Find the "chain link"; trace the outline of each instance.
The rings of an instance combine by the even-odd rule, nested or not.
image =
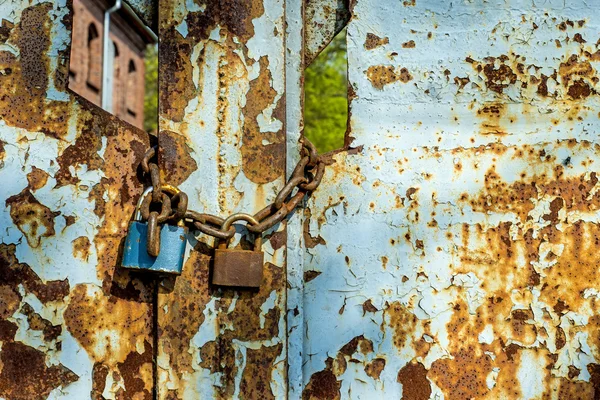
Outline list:
[[[160,250],[160,225],[166,222],[177,223],[184,222],[192,224],[195,229],[203,233],[225,241],[230,239],[236,232],[234,225],[224,225],[232,216],[225,219],[215,215],[203,213],[188,209],[188,197],[186,193],[172,186],[163,184],[157,163],[153,161],[158,153],[157,147],[151,147],[145,154],[140,164],[143,171],[153,188],[152,196],[148,196],[142,201],[141,213],[143,220],[148,221],[148,253],[156,257]],[[254,222],[247,225],[247,229],[253,233],[260,234],[278,224],[294,211],[304,198],[318,187],[324,175],[325,165],[316,148],[308,139],[302,138],[301,158],[290,177],[273,202],[252,216],[248,215]],[[160,213],[152,208],[152,204],[160,205]]]

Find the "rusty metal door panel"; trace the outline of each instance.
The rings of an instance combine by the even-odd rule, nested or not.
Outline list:
[[[241,211],[253,214],[272,201],[283,184],[285,172],[285,5],[283,0],[172,2],[160,1],[159,20],[160,46],[160,127],[161,165],[167,182],[177,185],[189,195],[189,206],[195,210],[223,215]],[[213,240],[203,234],[189,240],[196,245],[186,258],[183,275],[172,282],[163,282],[158,301],[158,398],[280,398],[286,395],[286,314],[285,227],[281,224],[266,233],[263,249],[265,253],[265,278],[259,292],[224,290],[209,286],[209,266]]]
[[[135,170],[148,144],[147,135],[112,117],[67,90],[71,20],[71,11],[66,1],[46,2],[13,0],[0,3],[0,195],[5,206],[0,214],[0,399],[125,398],[150,399],[153,388],[152,355],[152,287],[144,281],[115,269],[119,259],[119,248],[141,187],[134,173],[122,173]]]
[[[305,232],[304,371],[304,398],[391,398],[418,399],[507,398],[547,399],[595,398],[600,392],[600,340],[598,256],[598,172],[600,119],[599,80],[600,11],[598,2],[467,1],[463,2],[429,1],[380,2],[360,0],[354,2],[348,32],[349,79],[351,87],[351,150],[334,154],[321,186],[310,200]]]
[[[158,15],[158,0],[124,0],[135,12],[144,22],[146,25],[154,30],[156,26]]]

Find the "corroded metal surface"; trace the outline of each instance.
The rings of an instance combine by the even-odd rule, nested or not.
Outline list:
[[[350,18],[349,5],[349,0],[304,0],[305,4],[305,41],[304,54],[306,67],[308,66],[331,41],[347,24]]]
[[[159,23],[160,45],[160,122],[161,168],[167,182],[178,186],[188,194],[190,209],[226,216],[238,210],[253,214],[272,201],[283,184],[285,165],[284,97],[285,35],[284,1],[277,0],[172,2],[160,1]],[[232,398],[280,398],[286,395],[286,342],[285,231],[283,223],[266,232],[263,248],[265,259],[263,283],[258,291],[223,290],[210,286],[209,271],[213,242],[207,235],[189,236],[190,247],[182,275],[174,281],[162,283],[158,307],[158,397],[162,399]],[[244,239],[240,245],[249,250],[252,245]],[[237,234],[230,247],[238,246],[240,239]]]
[[[288,218],[286,239],[287,309],[288,365],[287,371],[288,385],[288,399],[296,399],[301,395],[302,387],[304,317],[303,310],[303,296],[304,284],[303,280],[304,248],[302,229],[302,212],[299,208],[297,213]],[[286,65],[286,176],[291,176],[300,158],[301,150],[299,143],[303,125],[303,91],[304,47],[304,0],[286,0],[286,48],[287,52]]]
[[[124,0],[144,22],[146,25],[156,31],[157,22],[158,18],[158,0]]]
[[[0,399],[73,398],[151,398],[153,381],[152,364],[152,292],[144,281],[118,271],[119,250],[140,185],[134,174],[123,174],[135,169],[149,141],[146,135],[108,115],[67,90],[71,18],[70,5],[63,1],[48,2],[8,0],[0,4],[0,194],[4,204],[0,216]]]
[[[348,32],[349,74],[351,89],[351,146],[356,150],[334,154],[321,187],[311,198],[305,227],[304,398],[347,398],[462,399],[466,398],[555,399],[594,398],[600,394],[600,340],[598,255],[600,123],[599,104],[600,31],[598,2],[463,1],[459,2],[429,1],[380,2],[361,0],[354,3]]]

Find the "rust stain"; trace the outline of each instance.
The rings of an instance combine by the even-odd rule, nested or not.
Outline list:
[[[282,344],[270,347],[265,346],[258,350],[248,349],[247,354],[246,368],[245,368],[240,385],[241,399],[276,399],[271,389],[271,376],[274,366],[276,358],[281,354],[282,348]]]
[[[88,237],[81,236],[77,238],[72,241],[73,247],[73,252],[74,256],[86,261],[88,260],[90,254],[90,250],[91,244]]]
[[[59,337],[62,332],[62,325],[54,325],[49,321],[43,318],[37,313],[36,314],[34,310],[28,303],[24,303],[20,310],[21,313],[27,317],[29,328],[33,330],[41,331],[43,332],[44,340],[48,342],[55,340]]]
[[[382,38],[372,33],[368,33],[365,40],[364,44],[364,48],[367,50],[372,50],[376,48],[384,45],[389,44],[389,38],[387,37]]]
[[[363,310],[363,317],[367,312],[374,313],[378,311],[379,311],[372,303],[371,299],[368,299],[368,300],[364,302],[362,306]]]
[[[160,148],[162,153],[160,156],[164,166],[161,170],[165,175],[164,180],[170,184],[178,186],[186,180],[193,172],[197,170],[197,164],[191,154],[191,150],[186,143],[186,138],[172,131],[164,130],[160,132]]]
[[[86,285],[77,285],[71,292],[71,300],[64,314],[67,327],[69,331],[93,359],[111,366],[124,362],[130,353],[138,351],[136,345],[150,340],[152,322],[151,316],[146,309],[137,306],[138,302],[151,302],[151,293],[143,291],[138,293],[137,297],[125,299],[114,296],[110,298],[96,295],[92,286]],[[118,332],[118,341],[114,340],[114,335]]]
[[[486,61],[489,62],[483,66],[483,72],[487,79],[486,84],[487,88],[498,93],[503,93],[503,90],[512,84],[515,84],[517,80],[517,76],[509,65],[504,64],[508,59],[505,55],[498,58],[501,63],[497,68],[495,65],[496,58],[492,58]]]
[[[313,280],[323,273],[319,271],[309,270],[304,272],[304,282],[307,283]]]
[[[282,176],[285,163],[285,135],[282,128],[276,132],[261,132],[257,117],[274,102],[277,93],[271,86],[271,74],[267,57],[263,56],[259,59],[260,73],[258,77],[250,82],[250,88],[246,96],[248,100],[243,110],[244,119],[243,134],[243,144],[241,150],[243,161],[242,169],[246,177],[253,182],[261,184],[271,182]],[[274,117],[283,122],[284,101],[282,97],[278,103],[274,112]],[[267,141],[269,143],[264,146],[263,141]]]
[[[324,239],[320,235],[313,237],[310,233],[310,222],[311,212],[308,207],[304,209],[304,215],[305,217],[303,221],[303,236],[306,248],[313,248],[319,245],[325,245],[326,243]]]
[[[405,67],[398,69],[391,66],[377,65],[379,66],[371,66],[366,70],[367,77],[373,86],[377,89],[382,90],[384,86],[392,83],[398,81],[406,83],[413,79],[413,77]]]
[[[179,122],[183,120],[185,108],[190,100],[196,96],[196,88],[191,84],[193,66],[190,60],[192,52],[192,45],[184,39],[174,26],[165,27],[165,21],[161,20],[161,39],[159,43],[159,51],[161,59],[159,66],[159,110],[160,114],[171,120]],[[162,10],[166,2],[160,2],[161,6],[160,16],[168,14]]]
[[[24,86],[29,92],[40,91],[39,94],[44,95],[48,84],[48,58],[47,53],[51,43],[50,35],[50,31],[52,24],[48,16],[49,11],[53,8],[52,3],[44,3],[37,6],[30,7],[24,10],[21,16],[21,21],[16,30],[17,31],[15,41],[20,50],[21,68],[23,78]]]
[[[402,400],[429,400],[432,391],[431,385],[427,378],[427,371],[421,363],[417,362],[410,362],[401,369],[398,374],[397,381],[402,384]]]
[[[197,95],[197,90],[192,83],[192,72],[193,66],[191,60],[192,50],[195,44],[208,39],[211,31],[218,26],[226,39],[227,45],[232,48],[240,48],[247,55],[247,49],[244,44],[254,35],[254,27],[252,20],[263,15],[264,9],[261,1],[224,0],[219,2],[209,1],[199,1],[198,5],[204,11],[188,13],[185,18],[188,28],[188,35],[184,38],[176,29],[177,12],[175,3],[160,2],[159,27],[161,39],[159,45],[161,57],[159,68],[160,73],[159,84],[159,113],[172,121],[182,122],[185,113],[185,108],[188,102]]]
[[[172,292],[162,288],[160,294],[163,303],[168,305],[169,309],[167,314],[160,306],[158,310],[159,332],[159,347],[163,353],[167,354],[171,357],[170,368],[178,374],[192,371],[192,356],[188,351],[190,342],[204,321],[203,311],[210,299],[209,280],[209,265],[211,258],[207,247],[199,243],[190,254],[185,263],[182,274],[175,282]],[[200,351],[202,361],[201,366],[205,366],[216,372],[223,361],[233,361],[225,350],[219,348],[219,343],[209,342]],[[177,390],[171,396],[178,397]]]
[[[505,135],[506,133],[502,123],[505,116],[505,104],[498,102],[493,103],[489,103],[481,107],[477,112],[477,117],[482,120],[480,127],[480,133],[484,135],[488,135],[492,134],[497,135]]]
[[[327,369],[312,375],[302,394],[302,400],[339,400],[341,397],[340,391],[341,385],[341,381],[338,381],[334,373],[331,370]]]
[[[589,60],[581,60],[578,55],[572,54],[567,60],[559,65],[558,73],[561,77],[563,86],[568,89],[568,95],[574,99],[578,99],[584,97],[588,97],[590,94],[595,93],[588,83],[583,79],[594,77],[595,72]]]
[[[9,197],[6,201],[6,206],[10,208],[10,214],[14,223],[25,236],[29,245],[33,248],[38,248],[43,237],[50,237],[55,234],[54,225],[54,220],[61,212],[53,212],[37,200],[28,189],[24,189],[20,194]]]
[[[381,372],[385,369],[386,361],[385,359],[381,358],[376,358],[371,362],[366,365],[364,369],[367,375],[375,380],[379,380],[380,378]]]
[[[415,48],[415,44],[414,40],[412,40],[402,43],[402,47],[405,48]]]
[[[386,307],[384,311],[389,320],[389,324],[394,330],[393,343],[396,348],[403,348],[407,343],[412,341],[412,337],[419,322],[416,316],[402,304],[398,302],[393,302]]]
[[[49,60],[47,53],[51,42],[50,33],[51,23],[48,13],[52,8],[52,3],[44,3],[39,5],[28,7],[22,13],[20,23],[10,31],[7,41],[19,49],[19,58],[7,51],[0,51],[0,116],[8,125],[26,129],[30,131],[38,131],[53,137],[60,138],[65,136],[70,108],[68,103],[46,100],[45,96],[48,84]]]
[[[36,167],[33,167],[31,172],[27,175],[28,185],[31,190],[35,191],[41,188],[46,184],[49,174],[45,171]]]
[[[19,307],[21,301],[21,297],[19,292],[7,285],[0,285],[0,318],[5,319],[13,315],[13,314]]]
[[[0,396],[9,399],[45,399],[53,389],[63,386],[78,380],[78,376],[62,365],[47,366],[44,353],[21,343],[11,341],[2,344],[2,351],[0,355]]]
[[[452,360],[444,359],[436,360],[432,365],[428,376],[451,398],[477,398],[485,395],[489,390],[486,385],[486,378],[493,368],[490,356],[475,348],[466,348],[454,354]]]
[[[69,293],[69,284],[68,280],[43,282],[33,271],[29,265],[19,262],[15,256],[16,246],[13,244],[8,245],[0,243],[0,282],[3,286],[5,293],[9,290],[20,299],[18,285],[23,285],[27,291],[32,293],[43,303],[61,300],[65,298]]]

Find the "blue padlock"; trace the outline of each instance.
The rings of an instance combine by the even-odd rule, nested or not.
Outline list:
[[[186,245],[186,236],[188,230],[183,221],[180,221],[178,226],[163,224],[160,229],[160,251],[157,257],[153,257],[148,254],[147,247],[147,241],[148,223],[141,221],[141,206],[144,198],[152,192],[153,188],[150,187],[145,190],[137,204],[134,220],[129,225],[123,253],[122,263],[122,267],[133,270],[148,271],[179,275],[182,271]]]

